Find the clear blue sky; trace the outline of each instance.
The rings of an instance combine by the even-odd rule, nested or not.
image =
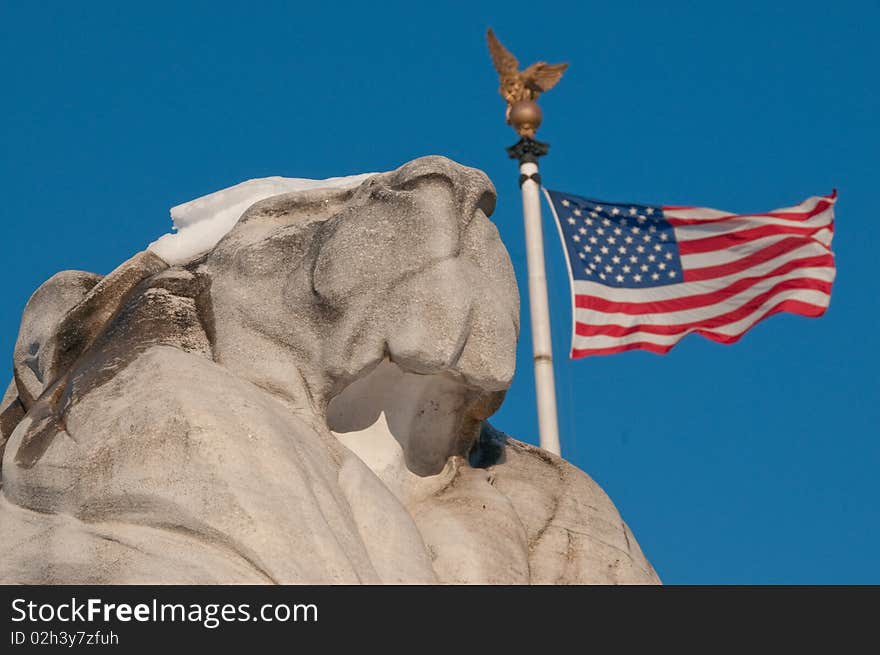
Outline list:
[[[525,64],[539,57],[572,64],[561,84],[544,98],[542,138],[553,144],[541,170],[548,187],[610,200],[705,205],[738,212],[768,210],[839,188],[835,248],[839,269],[830,309],[820,320],[784,315],[765,320],[736,345],[724,346],[691,335],[667,357],[639,352],[568,362],[570,314],[565,263],[545,207],[545,230],[563,453],[606,488],[661,576],[668,583],[880,583],[880,390],[877,348],[870,334],[880,319],[877,289],[880,94],[878,90],[880,7],[877,2],[694,2],[292,3],[39,3],[6,1],[0,6],[2,245],[5,296],[0,321],[0,373],[8,374],[20,313],[30,293],[52,273],[68,267],[106,273],[169,228],[168,207],[248,178],[270,175],[322,177],[393,168],[421,154],[442,154],[487,171],[499,189],[497,223],[519,274],[526,318],[524,251],[516,168],[502,149],[516,140],[505,122],[483,35],[490,24]],[[493,423],[515,437],[536,442],[528,320],[523,320],[516,381]]]

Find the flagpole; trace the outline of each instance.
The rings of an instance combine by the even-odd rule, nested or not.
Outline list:
[[[530,307],[540,445],[543,449],[558,455],[560,451],[552,354],[551,332],[544,257],[540,195],[541,183],[537,158],[547,154],[550,145],[535,140],[535,133],[542,121],[542,111],[534,100],[558,83],[568,65],[564,63],[550,64],[541,60],[520,71],[518,59],[502,45],[490,27],[487,32],[487,42],[491,58],[500,80],[499,92],[507,104],[506,120],[521,138],[516,144],[506,149],[510,157],[519,161],[520,171],[519,183],[522,193],[528,273],[529,303]]]
[[[540,447],[557,455],[561,454],[558,427],[552,348],[551,329],[545,267],[540,196],[541,181],[537,159],[547,153],[550,145],[535,140],[529,136],[523,136],[517,144],[506,149],[510,157],[519,161],[520,175],[519,179],[522,195],[528,275],[528,285],[533,347],[535,381]],[[522,134],[522,129],[533,134],[541,119],[540,109],[534,102],[526,101],[514,104],[509,116],[511,124]]]

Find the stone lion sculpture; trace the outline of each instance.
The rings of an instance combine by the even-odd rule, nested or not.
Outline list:
[[[286,193],[255,203],[210,253],[174,266],[150,251],[141,252],[105,277],[78,271],[59,272],[35,291],[24,311],[14,354],[14,376],[2,404],[2,496],[0,500],[0,583],[658,583],[658,578],[608,497],[588,476],[559,458],[500,433],[485,422],[502,401],[513,375],[520,306],[512,265],[492,221],[495,192],[485,174],[440,157],[426,157],[350,188]]]

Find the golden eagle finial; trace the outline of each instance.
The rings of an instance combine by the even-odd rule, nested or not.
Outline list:
[[[493,63],[500,77],[500,93],[507,103],[506,119],[522,137],[532,138],[541,120],[541,111],[534,102],[541,93],[550,89],[557,84],[568,65],[567,63],[551,64],[542,61],[534,63],[520,72],[519,63],[515,56],[501,44],[490,27],[487,33],[488,46]]]

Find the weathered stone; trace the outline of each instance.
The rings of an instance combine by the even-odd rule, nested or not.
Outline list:
[[[153,253],[141,253],[105,278],[78,272],[62,272],[42,286],[27,305],[15,354],[16,380],[0,407],[0,428],[6,441],[0,499],[0,581],[34,583],[526,583],[659,582],[610,500],[587,476],[557,457],[508,438],[484,422],[499,406],[513,376],[520,307],[512,266],[493,224],[494,190],[484,173],[430,156],[368,179],[357,187],[282,194],[254,204],[210,253],[171,268]]]

